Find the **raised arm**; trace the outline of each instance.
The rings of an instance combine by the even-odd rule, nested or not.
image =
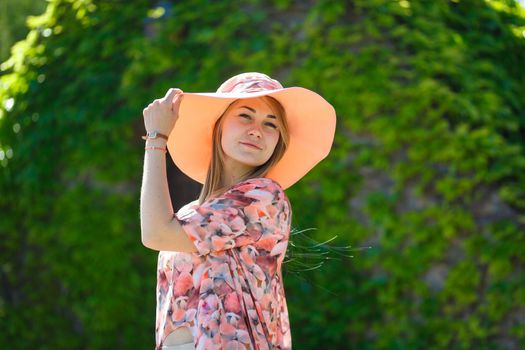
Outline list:
[[[177,220],[173,220],[173,209],[169,194],[166,170],[166,165],[165,152],[158,150],[146,150],[145,152],[143,177],[141,191],[140,209],[141,231],[141,236],[143,245],[151,249],[158,250],[166,250],[184,252],[197,252],[196,248]],[[166,142],[164,139],[146,140],[146,147],[165,147]]]
[[[145,150],[144,165],[140,203],[141,239],[144,246],[156,250],[167,250],[183,252],[193,252],[197,251],[195,246],[183,229],[178,221],[173,219],[173,209],[169,193],[166,169],[166,153],[161,150]],[[147,131],[157,130],[162,133],[169,134],[178,116],[178,107],[181,100],[180,96],[173,102],[177,90],[171,88],[163,99],[156,100],[144,109],[144,118]],[[167,141],[163,139],[148,139],[145,147],[165,147]]]

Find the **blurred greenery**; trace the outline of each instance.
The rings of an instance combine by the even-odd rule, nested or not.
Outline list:
[[[214,91],[227,77],[245,71],[261,71],[281,81],[284,86],[303,86],[318,92],[334,105],[338,115],[336,139],[331,154],[287,192],[293,206],[293,227],[316,229],[304,233],[321,242],[337,236],[329,245],[372,246],[347,258],[329,260],[316,270],[299,272],[286,269],[285,282],[294,349],[518,349],[525,344],[525,247],[524,224],[525,198],[525,37],[525,12],[514,0],[467,0],[443,1],[371,0],[296,2],[285,0],[263,1],[132,1],[49,0],[44,14],[29,19],[29,34],[13,45],[10,56],[0,66],[0,232],[1,246],[0,347],[12,349],[141,349],[154,347],[156,263],[157,252],[145,248],[140,241],[139,200],[143,155],[143,107],[173,86],[188,91]]]
[[[0,3],[0,61],[4,61],[9,58],[11,45],[22,39],[27,35],[29,29],[26,24],[27,17],[39,15],[43,13],[47,5],[46,0],[2,0]]]

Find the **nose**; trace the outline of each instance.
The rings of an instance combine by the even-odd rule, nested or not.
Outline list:
[[[255,127],[253,128],[249,131],[249,133],[252,137],[253,136],[260,138],[261,138],[261,133],[258,127]]]

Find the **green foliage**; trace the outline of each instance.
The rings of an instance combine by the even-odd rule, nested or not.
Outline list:
[[[3,0],[0,4],[0,61],[3,61],[9,58],[10,54],[10,49],[13,43],[24,38],[27,34],[28,30],[26,23],[28,16],[42,14],[47,6],[46,0]]]
[[[511,0],[413,1],[356,0],[343,2],[323,0],[308,5],[289,1],[212,2],[197,0],[174,2],[166,9],[146,1],[134,1],[132,5],[115,1],[51,0],[44,15],[31,19],[28,37],[14,45],[11,57],[0,66],[0,194],[3,287],[0,303],[0,346],[14,349],[109,348],[147,348],[154,344],[156,254],[141,245],[138,209],[142,158],[142,108],[173,86],[188,91],[215,91],[221,81],[242,71],[259,71],[274,76],[286,86],[304,86],[317,91],[335,106],[338,115],[336,139],[331,154],[287,192],[294,208],[293,227],[317,227],[308,233],[319,242],[338,236],[331,244],[373,248],[356,251],[353,259],[330,260],[317,270],[284,274],[294,349],[370,349],[516,349],[525,342],[523,326],[518,323],[525,313],[524,253],[525,165],[524,143],[525,99],[525,58],[525,12]]]

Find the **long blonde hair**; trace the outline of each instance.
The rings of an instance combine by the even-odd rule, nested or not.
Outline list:
[[[221,144],[223,120],[226,114],[237,100],[231,102],[228,106],[217,120],[214,126],[212,137],[212,154],[205,181],[198,199],[198,203],[201,204],[209,198],[222,193],[228,189],[225,187],[221,187],[221,173],[222,175],[225,156]],[[289,134],[288,125],[286,119],[286,112],[280,103],[274,98],[270,96],[261,96],[277,113],[277,117],[279,121],[279,138],[272,155],[264,164],[256,167],[242,177],[239,181],[243,181],[251,178],[260,177],[264,177],[267,173],[283,156],[289,144]]]

